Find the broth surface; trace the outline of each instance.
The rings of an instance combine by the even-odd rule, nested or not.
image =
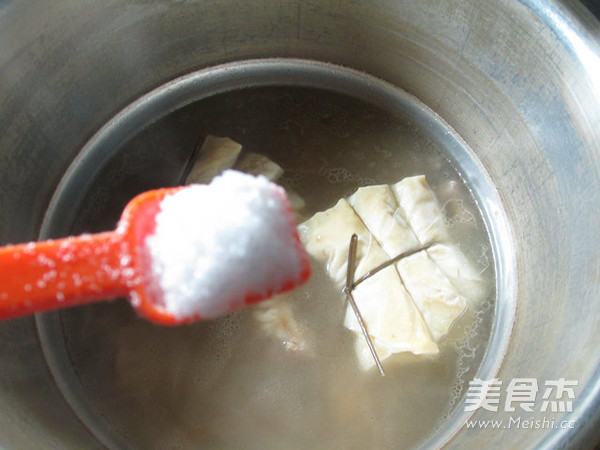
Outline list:
[[[453,240],[480,270],[490,285],[490,297],[469,310],[440,342],[440,356],[431,359],[410,354],[395,355],[383,362],[387,375],[381,378],[376,370],[362,372],[354,356],[353,333],[343,327],[344,297],[326,276],[325,269],[314,262],[311,282],[293,293],[292,308],[309,349],[296,352],[264,333],[249,309],[217,320],[174,328],[162,328],[137,318],[125,301],[74,308],[60,313],[69,359],[85,391],[89,407],[98,413],[99,421],[135,448],[250,448],[254,449],[307,448],[394,448],[415,446],[430,436],[461,401],[484,356],[490,336],[494,310],[494,265],[489,239],[480,213],[458,170],[445,155],[444,145],[431,139],[423,126],[405,112],[391,113],[347,97],[317,89],[268,87],[241,90],[208,98],[169,114],[130,141],[101,171],[78,216],[73,233],[92,232],[113,228],[125,203],[139,191],[180,183],[193,151],[206,135],[228,136],[242,144],[244,151],[264,154],[285,169],[280,182],[298,193],[306,201],[305,218],[330,207],[362,186],[396,182],[407,176],[425,174],[443,208]]]

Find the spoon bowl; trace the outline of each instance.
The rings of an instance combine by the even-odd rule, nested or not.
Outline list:
[[[120,297],[128,297],[132,305],[141,316],[156,323],[164,325],[177,325],[202,319],[206,317],[202,308],[196,309],[193,314],[182,316],[172,314],[165,306],[164,294],[158,279],[153,273],[153,259],[146,242],[155,232],[163,200],[190,187],[177,187],[148,191],[137,196],[126,206],[117,227],[114,231],[40,242],[6,246],[0,248],[0,319],[4,319],[92,302]],[[260,292],[251,289],[238,301],[222,306],[223,313],[266,299],[277,293],[289,290],[308,279],[310,272],[309,263],[297,233],[289,203],[283,189],[272,185],[275,193],[287,212],[288,233],[285,237],[294,248],[298,257],[300,271],[289,278]]]

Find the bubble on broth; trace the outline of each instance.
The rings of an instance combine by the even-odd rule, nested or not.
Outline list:
[[[452,344],[457,351],[456,373],[456,377],[450,388],[451,398],[447,406],[443,416],[444,419],[448,418],[455,408],[461,401],[468,388],[469,381],[473,379],[474,373],[477,366],[479,355],[484,349],[485,343],[481,336],[485,331],[486,323],[486,319],[492,307],[491,299],[487,299],[468,312],[471,318],[467,326],[460,330],[460,336]]]
[[[492,263],[491,259],[492,257],[490,254],[491,250],[490,246],[482,243],[480,246],[480,253],[476,260],[477,264],[479,264],[482,269],[482,272],[488,269]]]
[[[367,186],[375,184],[375,180],[371,178],[366,178],[356,174],[352,173],[343,167],[334,167],[330,168],[324,167],[317,172],[321,175],[331,184],[350,182],[354,184],[358,187]]]

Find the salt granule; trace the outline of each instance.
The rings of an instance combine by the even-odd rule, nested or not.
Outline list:
[[[208,185],[192,185],[166,197],[160,204],[161,209],[156,218],[156,231],[145,240],[151,256],[153,274],[162,291],[165,310],[179,319],[199,315],[205,318],[211,318],[227,312],[242,304],[249,292],[261,295],[278,291],[286,282],[299,282],[303,268],[302,255],[295,240],[295,228],[283,190],[262,176],[255,177],[228,169]]]

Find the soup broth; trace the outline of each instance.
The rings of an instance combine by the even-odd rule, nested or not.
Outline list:
[[[77,217],[72,233],[99,231],[113,227],[124,204],[137,192],[155,187],[181,183],[195,149],[207,135],[228,136],[243,145],[243,151],[265,155],[284,169],[280,182],[305,200],[303,218],[328,208],[362,186],[396,182],[405,177],[424,174],[442,206],[452,238],[489,283],[489,297],[471,306],[440,342],[440,353],[435,359],[403,353],[384,360],[385,378],[375,370],[363,371],[356,360],[353,345],[354,334],[342,326],[346,299],[326,275],[325,268],[313,261],[313,275],[308,284],[290,294],[289,303],[304,345],[298,348],[264,333],[251,308],[216,320],[173,328],[158,327],[137,317],[125,300],[76,308],[59,313],[69,361],[85,393],[85,404],[94,414],[97,426],[118,437],[121,443],[135,448],[201,448],[292,449],[387,448],[410,447],[426,441],[461,402],[482,360],[489,341],[494,310],[494,264],[488,234],[475,200],[440,142],[428,136],[426,129],[404,112],[390,112],[340,94],[308,88],[268,87],[237,90],[208,98],[170,113],[131,140],[100,172]]]

